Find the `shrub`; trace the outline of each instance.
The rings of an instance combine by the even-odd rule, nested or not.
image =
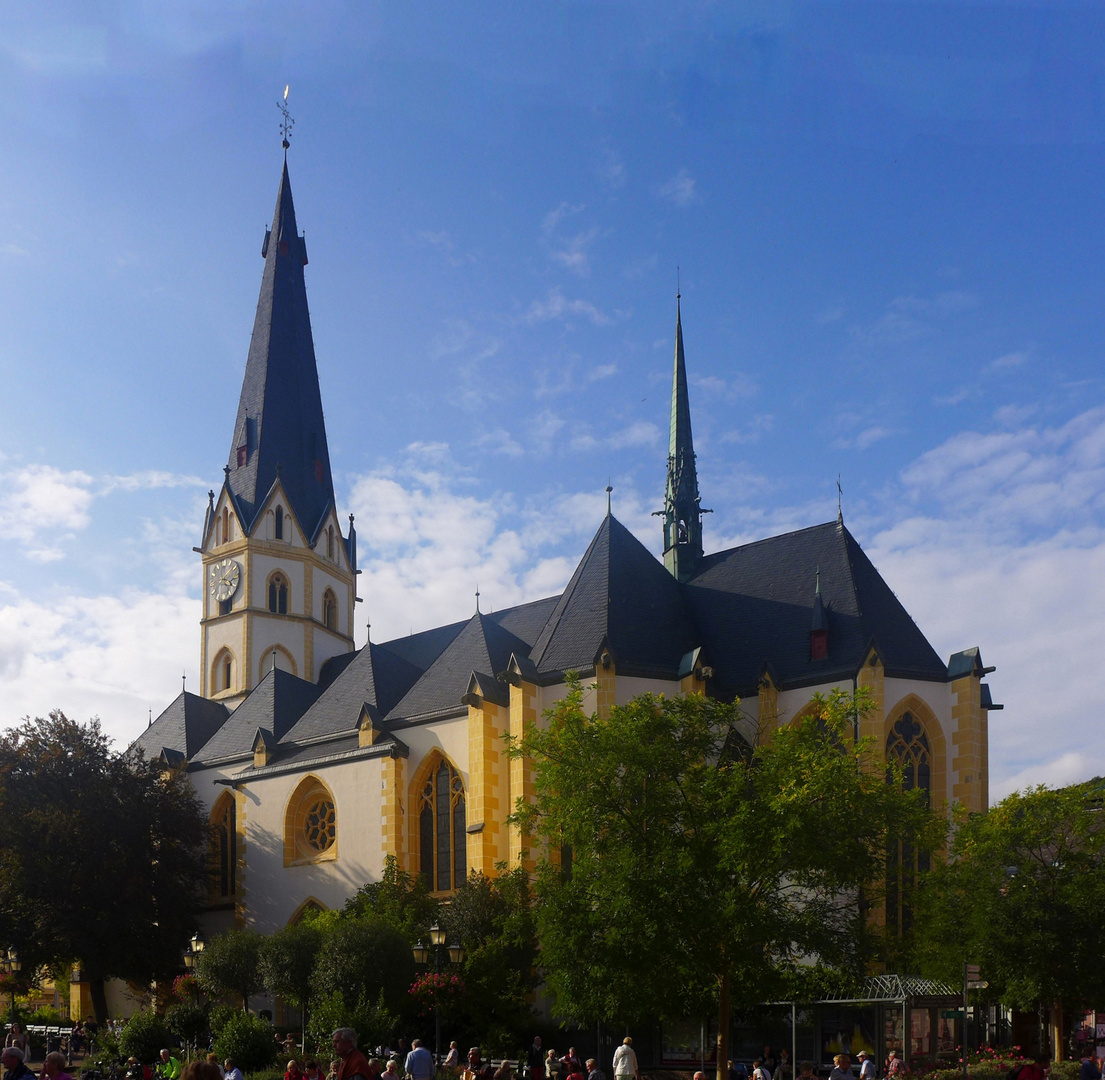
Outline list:
[[[43,1025],[55,1025],[72,1026],[72,1020],[63,1017],[59,1010],[50,1006],[42,1006],[35,1010],[27,1019],[28,1024]]]
[[[209,1009],[208,1016],[208,1028],[216,1039],[229,1021],[242,1014],[242,1010],[235,1006],[224,1004],[216,1004]]]
[[[387,1008],[382,990],[375,1004],[370,1004],[362,997],[355,1006],[347,1006],[341,994],[336,991],[312,1000],[308,1017],[308,1045],[326,1047],[329,1043],[331,1033],[339,1027],[351,1027],[357,1032],[359,1047],[372,1047],[388,1043],[395,1032],[399,1018]]]
[[[190,1042],[195,1041],[208,1030],[207,1011],[203,1006],[194,1001],[183,1001],[172,1006],[165,1012],[165,1021],[170,1030],[182,1040]]]
[[[238,1011],[234,1017],[228,1018],[215,1040],[214,1051],[222,1061],[229,1057],[234,1059],[241,1070],[260,1070],[272,1065],[276,1057],[277,1047],[272,1026],[267,1020]]]
[[[133,1056],[146,1065],[157,1059],[161,1049],[169,1045],[171,1038],[171,1034],[164,1020],[151,1010],[139,1010],[134,1013],[123,1029],[119,1037],[119,1050],[123,1056]]]
[[[1055,1080],[1078,1080],[1080,1073],[1080,1062],[1074,1061],[1056,1061],[1051,1064],[1050,1072],[1049,1076]]]

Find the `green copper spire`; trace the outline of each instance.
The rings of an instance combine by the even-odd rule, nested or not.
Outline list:
[[[701,516],[705,511],[701,510],[693,445],[687,379],[681,323],[680,297],[677,292],[677,317],[667,476],[664,510],[664,565],[679,581],[687,581],[694,573],[703,553]]]

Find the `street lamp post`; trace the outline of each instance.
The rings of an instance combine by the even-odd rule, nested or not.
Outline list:
[[[20,972],[22,963],[17,950],[13,947],[0,954],[0,964],[5,975],[16,975]],[[15,1008],[15,992],[14,979],[9,983],[10,997],[11,1023],[15,1022],[16,1017]]]
[[[434,955],[435,975],[440,975],[442,950],[446,942],[446,931],[436,923],[430,929],[430,939]],[[435,984],[435,1041],[434,1045],[435,1065],[440,1062],[441,1022],[440,1005],[438,999],[438,988]],[[420,939],[412,949],[416,965],[428,965],[430,951]],[[454,964],[460,964],[464,957],[463,947],[458,943],[448,945],[449,961]]]
[[[203,952],[205,945],[205,940],[198,930],[190,940],[189,944],[183,954],[183,958],[186,969],[190,972],[194,970],[198,958]],[[188,1054],[187,1039],[185,1041],[185,1054],[187,1059]]]

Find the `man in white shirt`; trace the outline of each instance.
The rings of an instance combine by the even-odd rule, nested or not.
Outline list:
[[[613,1072],[616,1080],[628,1080],[632,1078],[640,1080],[640,1077],[636,1055],[632,1047],[632,1038],[626,1035],[622,1045],[617,1048],[613,1057]]]

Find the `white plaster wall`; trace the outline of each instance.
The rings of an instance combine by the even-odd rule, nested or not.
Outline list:
[[[851,680],[846,679],[833,683],[828,683],[797,689],[780,691],[778,695],[778,726],[784,726],[791,722],[798,713],[806,706],[816,693],[820,692],[823,696],[827,696],[835,689],[840,689],[850,694],[853,688]]]
[[[679,696],[681,691],[679,682],[617,675],[615,685],[615,704],[620,705],[626,704],[634,698],[645,693],[675,697]]]
[[[440,750],[463,776],[466,793],[469,789],[469,748],[468,715],[466,710],[460,716],[424,725],[401,729],[397,734],[410,749],[410,756],[407,762],[407,781],[412,781],[427,757],[435,751]]]
[[[366,882],[379,879],[383,869],[381,818],[382,758],[372,758],[337,764],[301,773],[291,773],[250,780],[240,786],[244,801],[246,871],[243,876],[246,917],[249,926],[267,934],[285,925],[304,901],[312,897],[329,909],[338,908]],[[288,867],[283,865],[284,815],[290,799],[307,774],[325,782],[334,795],[337,823],[337,858],[328,861]]]

